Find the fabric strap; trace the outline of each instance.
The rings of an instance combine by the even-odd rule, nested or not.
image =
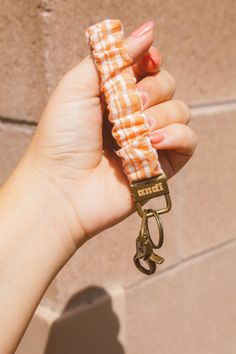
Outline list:
[[[101,78],[101,90],[104,94],[108,107],[109,113],[108,120],[113,123],[112,134],[117,143],[120,148],[115,152],[121,159],[124,171],[130,183],[154,177],[162,173],[156,149],[152,147],[150,139],[150,130],[143,112],[143,106],[140,94],[136,87],[136,81],[132,69],[132,58],[128,55],[127,48],[124,43],[124,34],[122,24],[118,19],[113,20],[108,19],[87,28],[85,32],[90,49]]]

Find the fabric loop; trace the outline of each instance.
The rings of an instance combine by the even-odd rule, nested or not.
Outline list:
[[[129,56],[123,38],[123,28],[120,20],[110,20],[108,19],[87,28],[85,33],[97,68],[101,77],[101,90],[104,94],[108,107],[109,113],[108,120],[113,123],[112,134],[120,148],[116,153],[121,159],[124,170],[128,178],[130,183],[159,175],[162,171],[158,158],[157,152],[152,146],[150,139],[150,129],[146,121],[143,111],[143,106],[141,98],[136,86],[136,81],[131,66],[133,62]]]

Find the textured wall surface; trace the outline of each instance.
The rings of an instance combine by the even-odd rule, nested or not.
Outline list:
[[[4,182],[19,160],[29,142],[47,98],[62,75],[88,53],[84,32],[86,27],[105,18],[120,18],[127,34],[143,22],[152,19],[156,22],[156,44],[163,54],[165,66],[177,80],[176,98],[184,99],[191,105],[193,116],[191,125],[199,137],[199,146],[193,159],[170,183],[173,201],[173,211],[163,219],[166,226],[166,239],[161,254],[167,259],[159,269],[159,274],[148,278],[137,272],[132,261],[139,220],[136,215],[105,231],[80,249],[58,275],[47,291],[18,349],[16,354],[92,354],[146,354],[150,353],[187,354],[234,354],[236,350],[236,266],[236,191],[235,187],[236,173],[236,44],[236,2],[232,0],[217,1],[209,0],[160,0],[132,1],[28,0],[9,1],[2,0],[0,15],[0,166],[0,183]]]

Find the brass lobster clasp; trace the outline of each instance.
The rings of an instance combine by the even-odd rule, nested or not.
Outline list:
[[[154,273],[156,269],[156,264],[161,264],[165,259],[154,253],[152,249],[157,249],[161,247],[163,243],[164,237],[164,233],[162,223],[160,217],[156,211],[152,209],[144,209],[143,211],[141,227],[138,237],[136,241],[136,253],[134,257],[134,262],[136,266],[139,270],[145,274],[150,275]],[[154,217],[157,223],[158,228],[159,232],[159,239],[158,244],[155,244],[151,238],[148,226],[148,218]],[[145,262],[147,266],[142,265],[141,261]]]

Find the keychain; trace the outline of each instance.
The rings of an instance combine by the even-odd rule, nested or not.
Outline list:
[[[171,209],[171,201],[166,177],[159,162],[156,149],[152,147],[150,139],[150,130],[143,112],[143,105],[140,94],[136,87],[136,79],[133,74],[131,66],[133,62],[131,57],[129,57],[124,41],[124,35],[123,28],[119,20],[108,19],[91,26],[85,30],[86,36],[95,63],[101,78],[101,91],[104,93],[109,112],[108,119],[113,125],[112,134],[119,147],[116,153],[121,159],[122,165],[125,173],[129,181],[138,214],[141,218],[141,228],[136,243],[136,253],[134,257],[134,262],[137,268],[145,274],[149,275],[154,273],[156,269],[156,264],[161,264],[164,260],[161,256],[157,255],[154,251],[162,246],[164,238],[164,232],[160,215],[167,212]],[[144,209],[142,205],[153,197],[165,196],[165,204],[164,208],[158,210],[150,209]],[[157,224],[159,235],[159,240],[158,245],[154,243],[150,235],[148,224],[149,218],[154,218]]]

